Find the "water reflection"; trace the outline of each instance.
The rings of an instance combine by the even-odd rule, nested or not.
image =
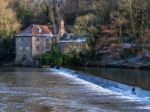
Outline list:
[[[103,78],[119,82],[133,86],[141,87],[142,88],[146,90],[150,90],[150,71],[135,70],[131,69],[122,69],[116,68],[118,69],[114,68],[96,68],[92,67],[94,68],[84,67],[73,67],[73,69],[87,73],[89,73]]]

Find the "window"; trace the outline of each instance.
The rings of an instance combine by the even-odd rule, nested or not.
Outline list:
[[[20,38],[19,41],[22,42],[23,42],[23,38]]]
[[[37,38],[37,41],[39,41],[39,38]]]
[[[27,47],[26,46],[26,50],[29,50],[31,48]]]
[[[26,60],[29,61],[29,57],[28,56]]]
[[[51,41],[51,38],[47,38],[46,41]]]
[[[21,50],[23,50],[23,47],[18,48]]]

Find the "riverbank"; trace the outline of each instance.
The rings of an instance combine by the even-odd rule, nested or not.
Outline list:
[[[91,61],[91,60],[86,62],[82,64],[81,65],[81,66],[90,67],[104,67],[108,68],[106,67],[113,68],[118,68],[131,69],[135,69],[146,70],[150,70],[150,63],[144,64],[146,63],[134,63],[126,62],[126,60],[115,61],[109,62],[104,62],[106,63],[95,61]]]
[[[76,66],[79,67],[90,67],[105,68],[115,68],[130,69],[144,70],[148,70],[149,72],[150,68],[150,65],[144,65],[146,64],[139,65],[135,63],[136,64],[123,64],[109,63],[99,63],[95,61],[88,61],[85,63],[83,63],[79,65]],[[54,67],[59,68],[59,66],[46,66],[32,65],[28,65],[14,64],[1,64],[0,66],[3,67],[23,67],[38,68],[52,68]],[[69,67],[71,67],[70,65]],[[74,67],[73,65],[72,67]]]
[[[146,60],[146,58],[135,56],[136,57],[132,57],[124,59],[114,59],[106,57],[102,57],[105,59],[94,59],[96,60],[92,59],[84,58],[84,57],[82,58],[81,56],[81,59],[78,63],[78,59],[76,62],[77,62],[76,64],[72,62],[67,66],[79,66],[84,67],[82,66],[87,67],[99,67],[112,68],[116,68],[133,69],[146,70],[150,70],[150,61],[148,60]],[[41,68],[48,68],[55,67],[59,68],[59,66],[55,65],[44,65],[28,64],[20,63],[20,64],[13,62],[9,63],[1,64],[1,66],[11,66],[22,67]]]

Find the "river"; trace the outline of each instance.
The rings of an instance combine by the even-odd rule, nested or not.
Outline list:
[[[0,68],[0,112],[136,112],[150,112],[150,102],[143,102],[139,97],[139,99],[134,95],[127,94],[125,95],[120,92],[117,92],[107,88],[109,86],[113,86],[115,82],[111,82],[111,81],[95,77],[89,75],[80,68],[81,73],[76,71],[74,71],[67,69],[62,69],[58,70],[53,68],[26,68],[11,67],[7,68]],[[109,83],[106,88],[100,85],[93,83],[94,81],[103,83],[104,86],[105,83]],[[86,71],[91,74],[105,74],[104,72],[100,72],[96,73],[97,72],[89,72],[87,69]],[[149,101],[149,91],[147,91],[143,94],[147,93],[146,97]],[[120,85],[122,87],[129,88],[124,85]],[[89,76],[91,80],[86,80]],[[142,87],[148,89],[147,86]],[[124,82],[119,80],[118,80],[118,82]]]
[[[89,67],[74,67],[70,68],[72,69],[86,73],[94,75],[98,77],[102,77],[102,78],[118,82],[133,86],[136,86],[146,90],[149,90],[150,92],[150,71],[146,70],[148,71],[143,70],[133,69],[128,69],[116,68],[118,69],[114,68],[105,68]]]

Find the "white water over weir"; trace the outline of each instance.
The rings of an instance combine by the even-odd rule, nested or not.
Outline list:
[[[87,88],[89,88],[94,91],[99,92],[104,92],[104,94],[114,94],[118,95],[118,98],[124,98],[132,101],[136,101],[146,104],[148,104],[149,105],[145,108],[148,108],[150,111],[150,91],[147,91],[140,88],[127,85],[112,81],[104,79],[94,76],[82,73],[77,72],[69,69],[61,68],[60,70],[58,69],[53,69],[53,68],[49,70],[52,70],[54,72],[63,76],[71,79],[81,83],[85,84]]]

